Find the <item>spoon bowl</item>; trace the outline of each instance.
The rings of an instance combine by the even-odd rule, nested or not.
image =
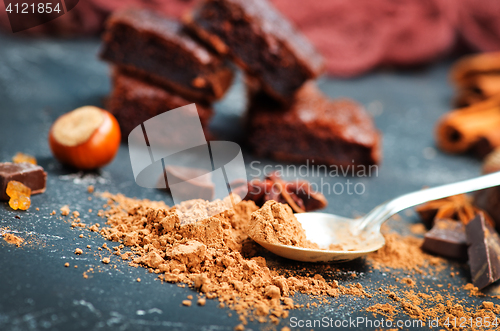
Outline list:
[[[301,224],[309,241],[318,245],[317,249],[306,248],[279,244],[274,244],[253,238],[260,245],[277,255],[290,259],[305,262],[346,262],[364,256],[381,248],[385,245],[385,240],[379,229],[382,224],[393,215],[403,210],[426,202],[460,194],[479,190],[500,185],[500,172],[490,174],[455,183],[422,190],[397,197],[378,206],[363,217],[358,219],[352,219],[325,213],[311,212],[294,214]]]
[[[277,255],[286,258],[303,262],[344,262],[356,259],[372,252],[376,251],[385,245],[385,239],[380,232],[375,229],[358,234],[357,235],[356,231],[363,219],[351,219],[331,214],[314,212],[304,213],[294,214],[305,230],[306,238],[310,241],[318,245],[320,249],[312,249],[271,243],[259,240],[257,242],[263,247]]]

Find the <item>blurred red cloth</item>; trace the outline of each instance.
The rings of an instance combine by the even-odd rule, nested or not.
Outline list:
[[[271,0],[279,10],[293,22],[316,46],[326,59],[328,72],[333,75],[347,77],[361,74],[381,65],[402,65],[406,66],[426,63],[445,55],[452,50],[458,37],[462,38],[473,50],[488,51],[500,50],[500,0],[332,0],[314,1],[292,0]],[[193,6],[196,0],[80,0],[76,8],[57,19],[21,33],[70,36],[81,35],[95,35],[102,31],[105,19],[113,11],[121,8],[133,6],[154,9],[166,15],[179,18]],[[5,28],[10,29],[6,20],[1,17],[1,23]]]

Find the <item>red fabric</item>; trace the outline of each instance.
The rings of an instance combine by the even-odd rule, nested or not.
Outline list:
[[[315,1],[293,0],[271,0],[280,11],[299,27],[324,56],[327,62],[327,71],[333,75],[348,77],[358,75],[380,65],[412,65],[425,63],[436,59],[451,51],[459,35],[474,49],[480,51],[489,51],[500,50],[500,0],[329,0]],[[80,0],[76,8],[56,20],[20,33],[62,35],[96,35],[102,30],[105,19],[112,11],[129,6],[152,8],[166,15],[179,18],[192,7],[196,0]],[[3,14],[0,18],[2,26],[10,30]]]
[[[350,76],[362,73],[376,66],[383,60],[390,35],[390,30],[388,24],[380,24],[379,20],[384,14],[384,9],[380,7],[376,1],[370,0],[358,0],[310,1],[306,7],[303,0],[273,0],[276,7],[292,20],[295,24],[311,41],[324,56],[327,64],[327,71],[331,74],[342,76]]]
[[[480,51],[495,51],[500,50],[500,0],[457,0],[456,5],[458,9],[458,30],[469,45]]]

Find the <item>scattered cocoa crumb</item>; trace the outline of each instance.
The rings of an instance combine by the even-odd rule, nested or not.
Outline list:
[[[80,213],[77,211],[73,211],[72,215],[73,215],[74,218],[76,218],[80,216]]]
[[[68,205],[64,205],[64,206],[60,208],[61,214],[61,215],[65,216],[69,215],[70,211],[70,209]]]
[[[87,188],[88,193],[90,193],[90,194],[94,192],[94,186],[93,185],[89,185]]]
[[[75,254],[77,255],[81,255],[83,253],[82,249],[78,248],[75,249]]]
[[[183,300],[182,303],[183,305],[188,307],[192,305],[190,304],[193,303],[189,300]]]
[[[477,287],[476,287],[471,283],[469,283],[464,286],[463,285],[463,289],[469,291],[469,295],[472,296],[481,296],[482,294]]]
[[[24,241],[25,240],[11,233],[6,233],[2,235],[4,236],[3,237],[6,242],[10,244],[15,245],[18,247],[22,246],[21,245]]]
[[[311,271],[304,269],[299,273],[283,267],[276,261],[266,261],[259,248],[248,236],[256,220],[267,213],[272,215],[271,222],[279,225],[281,220],[290,217],[285,207],[276,206],[268,210],[258,209],[252,201],[239,202],[234,208],[209,217],[208,204],[199,201],[186,203],[180,212],[178,206],[168,207],[162,202],[126,198],[122,195],[105,194],[107,209],[98,213],[106,219],[106,225],[93,230],[111,241],[120,243],[118,255],[133,267],[145,267],[152,273],[156,273],[161,281],[175,283],[181,287],[188,286],[200,292],[197,302],[200,306],[205,305],[207,299],[218,299],[221,306],[228,307],[239,314],[243,329],[247,320],[270,321],[275,322],[288,317],[288,309],[311,307],[330,303],[332,299],[342,295],[351,295],[353,301],[372,297],[378,301],[366,310],[376,315],[382,315],[389,319],[402,315],[426,321],[439,317],[443,322],[447,316],[451,318],[490,316],[500,312],[500,305],[490,305],[487,300],[476,307],[465,307],[462,300],[452,297],[456,287],[417,292],[411,272],[425,273],[440,272],[444,260],[427,254],[420,249],[422,239],[390,233],[385,235],[387,246],[365,259],[379,272],[389,270],[394,273],[404,272],[404,277],[400,277],[396,284],[386,284],[378,291],[355,284],[344,286],[330,278],[326,280],[327,274],[312,270],[336,270],[334,265],[314,266]],[[296,304],[293,297],[297,293],[310,294],[311,302],[304,304]],[[471,285],[463,287],[473,295],[481,293]],[[269,232],[279,242],[281,232]],[[344,279],[354,277],[357,273],[347,273]],[[130,253],[120,251],[126,246],[131,247]],[[291,242],[290,238],[280,238]],[[205,215],[201,217],[192,214]]]
[[[65,267],[69,267],[70,265],[67,261],[64,265]]]
[[[84,237],[82,233],[81,235],[80,233],[79,238],[83,238]]]
[[[485,309],[492,310],[494,309],[494,304],[491,302],[487,301],[483,301],[482,303],[482,307]]]
[[[110,262],[110,258],[108,257],[106,257],[102,259],[102,263],[107,264],[111,263]]]
[[[56,214],[56,212],[54,209],[50,214],[51,216]]]
[[[422,273],[422,269],[427,267],[430,265],[437,267],[441,265],[444,261],[442,258],[436,257],[426,253],[421,249],[423,239],[410,236],[403,237],[396,233],[390,233],[384,235],[386,243],[384,247],[373,253],[369,254],[367,258],[375,269],[385,269],[389,268],[394,269],[403,269]]]
[[[141,282],[141,278],[137,278],[137,282]]]

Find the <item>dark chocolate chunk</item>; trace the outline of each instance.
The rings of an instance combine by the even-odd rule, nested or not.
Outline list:
[[[232,82],[233,73],[228,64],[214,53],[210,52],[197,41],[185,33],[183,25],[176,21],[167,18],[148,10],[129,9],[116,12],[109,18],[103,38],[103,49],[101,53],[102,58],[143,79],[168,88],[185,97],[205,101],[213,101],[222,97]]]
[[[0,163],[0,200],[8,200],[11,198],[6,194],[7,184],[11,181],[17,181],[22,183],[31,189],[31,195],[45,192],[46,186],[46,180],[47,174],[41,166],[36,165],[29,163],[14,163],[6,162],[4,163]]]
[[[187,26],[193,30],[198,36],[209,44],[221,54],[227,54],[248,74],[257,78],[264,90],[275,99],[283,103],[288,103],[295,92],[305,81],[316,77],[323,71],[324,65],[323,59],[308,40],[291,25],[268,0],[207,0],[202,2],[186,20]]]
[[[486,220],[483,213],[480,213],[471,221],[466,225],[466,235],[468,247],[468,255],[473,285],[481,289],[489,285],[500,279],[500,237],[494,228]]]
[[[291,106],[279,107],[264,95],[257,95],[252,98],[248,116],[248,140],[250,145],[259,156],[269,156],[279,160],[295,162],[312,162],[319,164],[348,166],[363,165],[367,166],[379,163],[381,155],[380,145],[380,136],[371,117],[361,105],[349,99],[343,99],[331,100],[320,91],[313,82],[308,82],[296,92]]]
[[[486,211],[493,221],[494,221],[497,231],[500,231],[500,186],[498,186],[476,192],[474,196],[474,204],[478,207]],[[488,155],[485,159],[483,163],[483,173],[488,174],[500,171],[500,149],[498,149]]]
[[[488,213],[491,217],[491,218],[495,223],[496,230],[500,230],[500,187],[493,187],[484,190],[478,191],[474,196],[474,203],[477,207],[482,209]]]
[[[428,251],[441,256],[458,259],[467,259],[467,243],[464,225],[460,222],[446,219],[435,220],[433,228],[425,234],[422,248]]]
[[[176,186],[175,192],[176,198],[181,200],[202,199],[211,201],[214,198],[215,186],[211,179],[211,173],[202,169],[170,165],[165,167],[164,177],[159,179],[161,181],[165,181],[167,189],[170,189],[170,186],[181,183],[181,186]]]

